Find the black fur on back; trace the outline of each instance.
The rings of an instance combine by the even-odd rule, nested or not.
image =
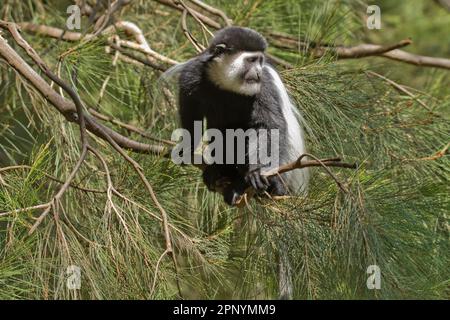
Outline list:
[[[240,51],[253,51],[251,52],[259,51],[264,52],[267,47],[267,43],[263,36],[257,32],[253,30],[248,28],[238,27],[232,26],[234,27],[227,27],[222,29],[217,32],[211,42],[209,47],[209,51],[214,50],[215,46],[219,44],[225,44],[228,49],[235,52]]]

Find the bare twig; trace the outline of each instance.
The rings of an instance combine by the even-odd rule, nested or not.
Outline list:
[[[338,167],[356,169],[358,165],[354,164],[342,163],[339,158],[324,159],[322,160],[311,154],[304,153],[295,161],[264,173],[265,176],[271,176],[279,174],[297,169],[308,167],[316,167],[320,166],[324,168],[327,173],[333,178],[342,191],[348,193],[348,190],[344,186],[330,170],[328,167]],[[315,160],[303,160],[304,157],[309,157]]]
[[[74,102],[66,99],[53,90],[48,83],[41,78],[9,45],[5,39],[0,36],[0,56],[5,59],[7,63],[22,75],[26,79],[70,122],[77,122],[76,109]],[[138,152],[145,153],[151,153],[159,155],[164,154],[168,151],[166,147],[155,145],[150,145],[132,140],[98,123],[88,115],[85,115],[86,121],[86,128],[91,132],[100,137],[102,137],[102,133],[103,131],[110,135],[114,141],[122,147]],[[0,22],[3,26],[5,22]]]
[[[410,158],[402,159],[400,160],[406,162],[421,161],[433,161],[439,159],[443,157],[447,154],[450,147],[450,142],[449,142],[440,150],[429,156],[424,157],[420,158]]]
[[[406,52],[398,49],[413,43],[410,39],[403,40],[395,44],[391,45],[362,44],[350,47],[325,44],[317,44],[313,42],[305,42],[299,39],[289,35],[274,32],[270,32],[268,35],[273,45],[295,50],[306,50],[311,51],[315,58],[319,58],[330,52],[336,55],[337,59],[345,59],[360,58],[372,56],[378,56],[419,66],[437,67],[438,68],[450,69],[450,59],[418,55]]]
[[[125,56],[144,65],[148,66],[158,71],[162,72],[167,71],[168,67],[158,64],[153,61],[155,59],[149,59],[148,55],[144,58],[141,57],[133,54],[134,53],[129,52],[123,48],[111,42],[110,47],[117,51],[118,52],[119,52]]]
[[[166,249],[161,255],[157,261],[155,268],[154,276],[152,285],[151,290],[151,294],[149,294],[153,297],[156,286],[157,275],[159,270],[159,266],[161,262],[165,255],[169,254],[170,252]]]
[[[395,88],[396,89],[404,93],[409,96],[415,100],[423,107],[427,110],[431,112],[432,112],[431,108],[428,106],[421,100],[403,86],[384,76],[372,71],[366,71],[366,74],[373,76],[375,76],[385,81]]]
[[[95,117],[104,121],[107,121],[119,126],[125,129],[136,133],[142,136],[151,140],[173,146],[175,142],[168,140],[156,138],[150,135],[143,130],[132,125],[125,123],[113,118],[113,117],[102,114],[90,107],[89,112],[89,113],[93,115]]]
[[[405,51],[399,50],[393,50],[380,55],[389,59],[411,64],[418,66],[431,67],[441,68],[446,69],[450,69],[450,59],[441,58],[437,57],[432,57],[420,55],[413,54]]]
[[[207,16],[202,14],[195,10],[191,8],[192,11],[195,16],[199,18],[202,22],[211,27],[215,29],[219,29],[222,27],[219,23]],[[176,4],[174,1],[170,0],[154,0],[157,2],[170,7],[178,10],[182,12],[185,8],[180,4]]]
[[[114,27],[109,27],[103,30],[102,34],[106,35],[114,33],[114,28],[121,29],[135,38],[136,42],[132,41],[127,41],[121,40],[121,46],[129,48],[143,53],[149,56],[149,57],[171,65],[177,64],[178,62],[158,53],[151,49],[144,37],[142,31],[133,23],[125,21],[119,21],[114,24]],[[91,33],[84,35],[78,32],[66,31],[62,29],[44,25],[40,25],[24,22],[19,24],[20,28],[25,31],[38,34],[45,35],[50,37],[67,41],[79,41],[83,39],[88,40],[92,39],[97,36]],[[109,45],[113,48],[114,42],[109,40]]]
[[[441,158],[446,154],[450,147],[450,142],[449,142],[440,150],[434,154],[430,156],[421,158],[417,160],[425,161],[428,160],[435,160]]]
[[[183,31],[186,37],[192,44],[198,53],[202,52],[205,48],[201,43],[199,43],[197,39],[192,35],[188,29],[187,24],[187,10],[184,10],[182,14],[181,24],[182,26]]]
[[[213,37],[214,35],[205,25],[202,21],[202,20],[197,17],[194,10],[185,4],[183,0],[173,0],[175,1],[183,6],[184,9],[183,12],[186,11],[199,23],[203,30],[207,32],[209,35],[209,36]]]
[[[41,209],[46,209],[52,204],[50,203],[43,203],[45,204],[41,204],[24,208],[15,209],[10,211],[2,212],[0,212],[0,217],[2,216],[11,215],[11,214],[24,212],[36,210]]]
[[[207,4],[202,1],[198,0],[191,0],[189,1],[200,7],[206,11],[214,15],[218,16],[223,19],[223,20],[227,26],[231,26],[232,24],[232,20],[229,18],[227,16],[223,11],[211,6]]]
[[[391,45],[385,45],[362,44],[350,47],[326,45],[319,45],[313,42],[304,42],[292,36],[275,32],[269,32],[269,37],[275,46],[291,49],[299,50],[306,49],[311,50],[316,58],[322,57],[328,52],[336,54],[337,58],[341,59],[360,58],[369,56],[378,55],[400,48],[404,47],[412,43],[412,39],[406,39]]]
[[[354,164],[344,163],[338,158],[319,159],[313,155],[307,153],[303,154],[295,161],[270,170],[264,172],[261,174],[267,177],[276,175],[297,169],[309,167],[320,167],[324,168],[327,173],[333,178],[338,186],[343,192],[348,193],[347,189],[330,170],[329,167],[339,167],[343,168],[356,169],[358,165]],[[240,207],[247,202],[250,197],[254,194],[254,190],[250,186],[245,192],[236,202],[235,206]],[[302,160],[306,157],[309,157],[315,160]],[[219,187],[219,191],[224,189]],[[224,181],[223,183],[225,184],[228,182]]]
[[[444,9],[450,12],[450,0],[434,0],[435,3],[439,5]]]
[[[81,12],[82,15],[89,16],[93,14],[94,8],[93,8],[84,0],[75,0],[75,4],[80,8]],[[94,14],[95,16],[95,13]]]
[[[115,0],[106,10],[104,14],[98,18],[94,27],[95,32],[93,33],[96,35],[100,34],[112,21],[114,14],[125,6],[132,2],[130,1],[132,0]]]
[[[61,180],[47,173],[40,170],[36,169],[31,166],[27,165],[18,165],[14,166],[11,166],[0,168],[0,173],[3,172],[11,170],[24,169],[36,170],[41,173],[46,177],[51,180],[60,184],[64,184],[64,181]],[[72,183],[70,183],[70,187],[81,191],[93,193],[104,193],[107,191],[103,190],[93,189],[82,187],[76,184]]]
[[[59,202],[65,192],[68,188],[75,177],[75,176],[81,167],[86,157],[87,153],[87,146],[83,147],[83,148],[79,158],[76,164],[69,175],[65,182],[51,201],[48,206],[45,210],[37,219],[33,226],[30,228],[29,232],[30,236],[36,229],[44,219],[50,211],[52,207],[55,207],[55,212]]]
[[[268,53],[266,53],[269,63],[279,66],[285,69],[293,69],[294,67],[294,65],[286,61],[285,60]]]
[[[413,42],[409,39],[405,39],[395,44],[389,45],[378,45],[362,44],[351,47],[338,47],[331,49],[337,53],[339,59],[343,59],[360,58],[369,56],[380,55],[406,46],[411,44]],[[320,55],[321,56],[325,54],[323,51]],[[314,51],[315,53],[318,51]]]
[[[21,30],[27,31],[33,33],[49,36],[50,37],[67,41],[78,41],[83,38],[83,34],[78,32],[66,31],[62,29],[45,25],[39,25],[31,23],[26,22],[18,23]],[[87,34],[84,36],[88,39],[95,36],[93,34]]]
[[[304,154],[298,158],[296,161],[289,163],[273,169],[269,171],[264,172],[264,176],[271,176],[284,173],[290,171],[297,169],[309,167],[317,167],[321,166],[332,167],[337,167],[354,169],[358,168],[356,164],[343,163],[339,158],[323,159],[318,159],[314,156],[309,154]],[[301,160],[306,156],[316,158],[315,160]]]

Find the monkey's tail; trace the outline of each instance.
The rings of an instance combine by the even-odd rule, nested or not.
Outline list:
[[[278,247],[278,294],[280,300],[293,300],[293,290],[292,271],[291,264],[287,253],[287,249],[284,243],[281,243]]]
[[[287,148],[284,159],[280,159],[283,165],[284,164],[297,160],[299,156],[306,152],[305,141],[305,133],[304,128],[306,124],[300,112],[293,103],[278,73],[271,67],[267,67],[272,78],[273,82],[281,101],[281,108],[287,127]],[[309,172],[307,168],[298,169],[282,174],[281,176],[288,186],[291,192],[295,194],[307,192],[307,188],[309,177]]]

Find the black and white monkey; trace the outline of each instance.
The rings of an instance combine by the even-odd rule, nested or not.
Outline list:
[[[266,129],[269,134],[271,129],[278,129],[279,137],[279,165],[294,161],[305,152],[305,143],[299,115],[292,103],[285,87],[277,71],[267,62],[265,52],[268,43],[260,34],[251,29],[239,27],[228,27],[218,31],[210,43],[209,47],[197,56],[177,67],[179,86],[179,113],[182,127],[194,137],[194,121],[202,121],[206,119],[207,128],[219,129],[225,137],[225,129]],[[308,175],[306,169],[296,170],[276,176],[266,178],[263,173],[267,166],[261,163],[247,163],[242,164],[212,164],[207,166],[203,173],[203,179],[209,190],[214,190],[217,181],[224,178],[231,182],[223,192],[225,201],[232,206],[248,187],[252,187],[259,193],[265,191],[272,195],[285,195],[289,193],[298,193],[306,190]],[[270,141],[269,135],[268,142],[254,145],[246,144],[246,155],[256,151],[249,148],[266,148]],[[194,150],[200,141],[192,141],[191,149]]]
[[[196,136],[193,122],[206,120],[207,128],[220,130],[223,137],[227,137],[225,130],[230,129],[254,130],[266,129],[265,133],[271,133],[270,129],[278,129],[278,165],[296,161],[306,150],[301,118],[276,70],[267,62],[265,52],[268,43],[260,34],[251,29],[238,27],[227,27],[217,32],[206,50],[188,61],[172,68],[167,74],[178,74],[179,98],[179,114],[182,128],[189,131],[191,139],[190,152],[194,152],[202,136]],[[214,190],[217,182],[224,178],[231,182],[223,192],[225,201],[233,206],[247,188],[252,187],[258,192],[266,191],[272,195],[284,195],[290,193],[300,193],[306,191],[308,180],[308,169],[299,169],[276,176],[266,178],[261,174],[267,169],[271,169],[264,163],[251,163],[247,161],[242,164],[208,164],[203,172],[203,179],[209,190]],[[278,270],[279,297],[285,299],[293,298],[292,272],[285,246],[281,244],[279,249]],[[246,150],[235,150],[234,154],[244,152],[247,156],[270,146],[270,136],[262,143],[244,145]]]

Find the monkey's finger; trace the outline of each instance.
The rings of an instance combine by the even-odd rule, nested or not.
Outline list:
[[[257,187],[256,190],[259,191],[262,189],[262,184],[258,174],[256,173],[255,172],[254,177],[255,183]]]
[[[261,179],[266,186],[268,187],[270,184],[270,183],[267,176],[261,174],[261,176],[260,174]]]
[[[251,181],[251,183],[253,187],[255,190],[259,190],[259,189],[256,177],[253,174],[250,179]]]
[[[252,189],[258,190],[255,179],[253,174],[251,173],[252,174],[248,174],[245,180],[249,184],[254,188]]]
[[[263,182],[261,178],[262,178],[260,174],[259,173],[255,173],[255,180],[258,188],[256,189],[260,191],[265,190],[267,189],[267,185]]]

